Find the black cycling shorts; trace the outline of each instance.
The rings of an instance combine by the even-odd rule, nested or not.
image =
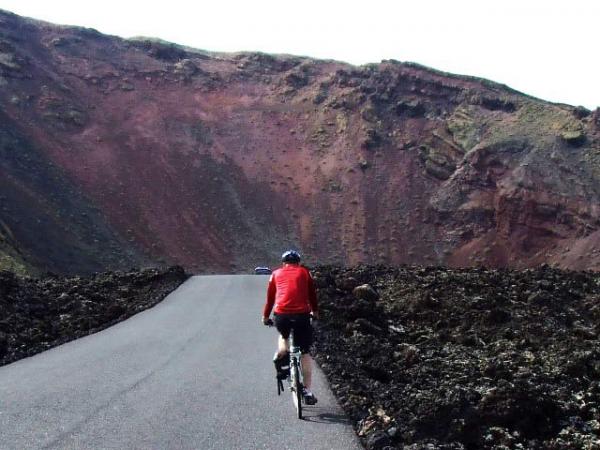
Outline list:
[[[288,339],[292,328],[294,331],[294,344],[300,347],[302,353],[308,353],[313,342],[313,330],[310,321],[310,314],[307,313],[303,314],[274,314],[274,322],[277,329],[284,339]]]

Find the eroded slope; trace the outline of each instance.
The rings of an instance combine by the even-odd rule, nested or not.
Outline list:
[[[85,29],[58,27],[1,13],[0,95],[3,113],[51,163],[60,168],[95,208],[135,258],[179,263],[194,270],[242,270],[260,260],[269,263],[288,245],[300,246],[310,262],[375,262],[526,267],[546,262],[565,267],[598,269],[600,263],[598,178],[600,174],[599,114],[582,108],[546,103],[485,80],[446,74],[412,64],[391,61],[359,67],[298,57],[255,54],[213,54],[155,41],[127,41]],[[54,256],[44,252],[39,258],[54,262]]]

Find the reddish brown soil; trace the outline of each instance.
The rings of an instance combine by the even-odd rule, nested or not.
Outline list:
[[[158,42],[122,40],[85,29],[59,27],[0,12],[0,113],[7,119],[1,133],[18,133],[46,164],[52,164],[94,214],[84,217],[85,226],[69,231],[65,225],[54,226],[55,234],[91,242],[86,251],[74,251],[73,261],[91,252],[101,255],[107,239],[126,252],[98,262],[103,267],[124,267],[132,261],[179,263],[194,271],[242,271],[259,263],[272,264],[282,249],[294,245],[302,250],[308,262],[372,262],[526,267],[545,262],[568,268],[600,268],[599,196],[600,154],[598,113],[534,99],[489,81],[443,73],[419,66],[389,61],[360,67],[299,57],[256,54],[212,54]],[[29,220],[18,221],[20,212],[11,210],[0,217],[14,235],[18,227],[23,238],[1,241],[12,258],[21,258],[34,267],[55,268],[57,255],[32,246],[37,234],[28,229]],[[0,173],[15,180],[16,192],[31,192],[31,183],[20,182],[21,173],[1,162]],[[52,179],[38,193],[43,198],[70,189]],[[106,231],[101,237],[93,229],[99,222]]]

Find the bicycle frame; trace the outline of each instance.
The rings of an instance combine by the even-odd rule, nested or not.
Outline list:
[[[290,359],[290,375],[288,379],[290,390],[297,413],[297,418],[302,419],[303,417],[302,413],[303,405],[303,393],[304,389],[301,358],[302,360],[302,353],[300,347],[294,344],[294,328],[291,328],[288,340],[288,348]],[[284,391],[283,382],[278,376],[277,380],[278,396]],[[272,326],[273,322],[269,319],[266,325]]]
[[[290,376],[289,380],[290,384],[290,390],[293,397],[293,401],[297,411],[298,418],[302,420],[302,404],[303,382],[301,359],[301,351],[299,346],[294,345],[294,339],[293,337],[294,331],[292,328],[289,338],[290,370]]]

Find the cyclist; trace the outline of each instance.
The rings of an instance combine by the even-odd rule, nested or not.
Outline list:
[[[313,339],[310,318],[311,312],[314,319],[318,319],[318,310],[316,292],[313,280],[308,269],[300,265],[301,257],[296,250],[288,250],[282,254],[283,266],[272,273],[268,286],[266,303],[264,307],[262,321],[267,326],[270,322],[269,317],[273,309],[274,323],[280,334],[278,341],[278,349],[274,357],[274,362],[279,375],[286,361],[289,369],[289,351],[288,338],[293,327],[295,343],[300,347],[302,355],[301,360],[304,388],[303,397],[306,404],[313,405],[317,403],[317,398],[310,390],[312,379],[312,359],[309,352]]]

